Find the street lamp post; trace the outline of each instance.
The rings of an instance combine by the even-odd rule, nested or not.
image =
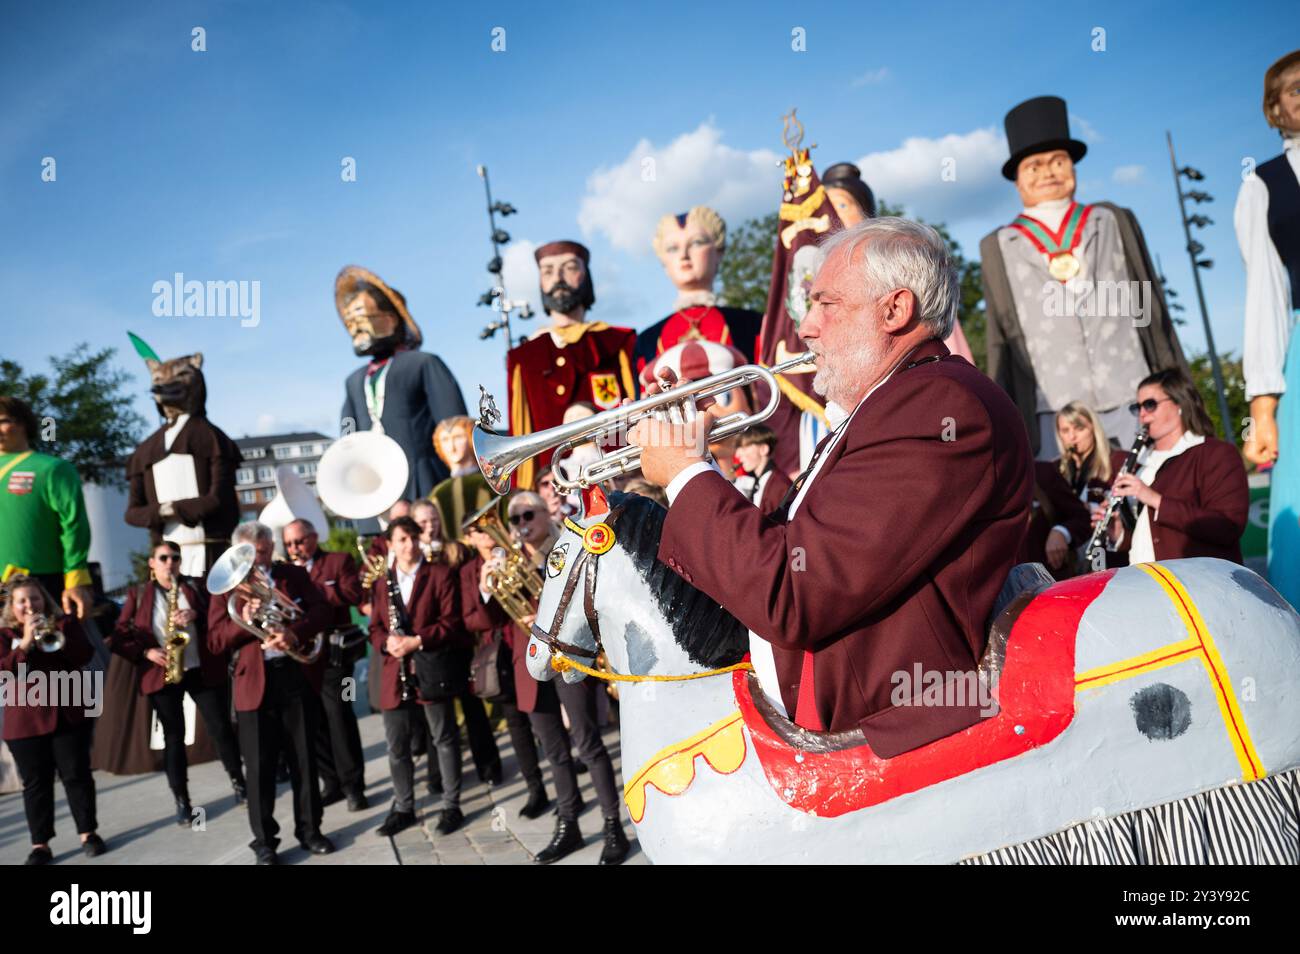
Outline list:
[[[503,266],[501,247],[510,242],[511,238],[508,232],[498,227],[494,217],[498,214],[505,217],[517,212],[510,203],[492,200],[487,169],[484,165],[477,165],[477,172],[484,182],[493,256],[487,265],[487,269],[494,279],[493,287],[482,294],[477,302],[478,306],[491,307],[497,316],[484,327],[479,336],[483,341],[494,336],[498,330],[504,329],[507,352],[513,344],[510,323],[511,312],[516,310],[521,319],[531,318],[533,314],[531,307],[526,300],[511,300],[505,297],[505,290],[502,276]]]

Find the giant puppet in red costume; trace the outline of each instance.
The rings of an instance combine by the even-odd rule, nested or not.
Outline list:
[[[552,323],[507,353],[510,432],[518,436],[563,424],[565,410],[576,402],[587,402],[607,410],[636,395],[632,366],[636,333],[630,329],[585,320],[596,299],[589,269],[590,253],[586,247],[574,241],[555,241],[536,249],[543,303]],[[549,451],[518,467],[518,486],[532,488],[537,470],[548,465],[551,455]]]
[[[762,314],[745,309],[719,306],[713,290],[720,262],[726,248],[726,223],[715,210],[697,205],[685,213],[663,216],[659,222],[653,240],[654,249],[678,294],[674,312],[638,334],[636,346],[636,366],[638,374],[659,355],[682,341],[699,340],[714,342],[737,349],[747,361],[753,361]]]

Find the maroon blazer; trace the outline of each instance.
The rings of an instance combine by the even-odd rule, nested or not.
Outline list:
[[[0,671],[12,673],[17,677],[20,663],[26,666],[26,695],[19,694],[17,684],[12,705],[6,700],[3,723],[3,739],[7,741],[52,734],[61,722],[66,725],[77,725],[87,718],[85,710],[93,701],[85,698],[83,706],[36,704],[19,705],[19,701],[31,703],[38,671],[45,673],[43,690],[46,702],[53,701],[49,694],[60,685],[51,678],[54,673],[77,673],[93,658],[94,650],[75,616],[64,615],[57,624],[65,639],[64,647],[57,652],[47,653],[37,649],[27,653],[14,647],[22,635],[22,628],[0,628]]]
[[[1020,413],[1001,387],[932,339],[914,350],[908,363],[932,356],[938,359],[900,369],[860,407],[807,492],[792,522],[782,524],[766,518],[716,472],[690,479],[667,512],[658,559],[718,601],[773,646],[781,696],[789,713],[796,713],[805,650],[812,650],[815,706],[822,725],[832,731],[860,728],[876,754],[889,758],[978,722],[980,706],[894,706],[895,673],[973,671],[984,651],[993,603],[1019,552],[1028,526],[1033,470],[1028,438]]]
[[[1086,483],[1088,490],[1093,492],[1090,496],[1095,496],[1100,500],[1108,492],[1110,487],[1114,482],[1128,455],[1129,450],[1110,447],[1110,454],[1111,474],[1109,479],[1090,478]],[[1074,494],[1082,499],[1081,495],[1085,484],[1077,480],[1071,489]],[[1060,474],[1061,458],[1056,458],[1051,462]]]
[[[1163,462],[1151,486],[1163,496],[1160,508],[1152,512],[1150,523],[1155,559],[1160,561],[1191,557],[1213,557],[1243,564],[1240,541],[1248,520],[1249,492],[1247,475],[1239,452],[1229,443],[1208,435],[1205,442]],[[1131,544],[1132,534],[1127,532],[1120,549],[1126,552]]]
[[[523,712],[533,712],[537,703],[538,684],[528,671],[526,652],[530,634],[524,633],[494,599],[483,601],[479,588],[479,579],[483,558],[476,553],[460,567],[461,606],[466,629],[475,635],[500,629],[511,654],[514,672],[516,707]]]
[[[1061,474],[1055,462],[1034,461],[1036,492],[1029,523],[1029,527],[1021,553],[1020,562],[1041,562],[1058,579],[1064,579],[1068,573],[1052,569],[1046,562],[1045,544],[1053,526],[1062,525],[1070,535],[1069,548],[1075,549],[1087,542],[1092,532],[1090,510],[1074,492]],[[1040,492],[1051,511],[1051,519],[1037,498]]]
[[[329,629],[352,626],[351,608],[365,601],[366,595],[362,589],[358,565],[349,553],[324,551],[318,548],[308,572],[312,582],[331,607],[332,614]]]
[[[114,630],[108,641],[111,651],[133,662],[138,669],[140,694],[150,695],[164,688],[164,669],[151,662],[145,655],[150,648],[160,648],[152,627],[153,608],[158,587],[154,581],[130,588]],[[208,624],[209,594],[201,581],[181,576],[182,591],[196,614],[195,625],[202,681],[205,686],[216,687],[226,682],[228,657],[211,649],[206,638]],[[225,596],[219,598],[224,610]]]
[[[769,463],[772,470],[758,502],[760,511],[765,515],[771,515],[779,508],[788,490],[792,485],[792,481],[786,473],[776,467],[774,463]]]
[[[444,564],[423,561],[418,570],[407,609],[408,635],[420,635],[424,651],[454,647],[469,648],[472,644],[462,621],[459,593],[459,579],[456,571]],[[374,599],[370,622],[370,638],[377,657],[382,660],[380,706],[385,711],[400,708],[400,660],[383,651],[390,631],[388,624],[388,587],[382,578],[373,588]]]
[[[255,711],[261,706],[266,684],[265,667],[259,639],[228,617],[226,596],[210,598],[208,621],[208,646],[213,653],[237,653],[234,674],[234,703],[236,711],[247,712]],[[276,587],[293,601],[304,615],[288,629],[297,637],[300,647],[305,649],[315,637],[329,626],[332,612],[329,605],[314,586],[305,570],[289,563],[278,562],[272,565],[271,575]],[[323,649],[317,662],[303,668],[309,683],[318,694],[321,689],[327,650]],[[237,597],[236,610],[242,609],[244,600]]]

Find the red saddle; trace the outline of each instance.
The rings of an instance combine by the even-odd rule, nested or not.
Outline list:
[[[877,804],[1012,757],[1051,741],[1069,725],[1075,713],[1075,640],[1080,617],[1113,575],[1113,570],[1060,582],[1041,592],[1022,594],[997,618],[990,639],[990,652],[995,658],[1005,639],[1005,657],[992,689],[1000,711],[967,729],[887,760],[874,754],[858,730],[835,733],[809,732],[783,717],[756,687],[752,674],[739,671],[732,676],[736,698],[766,777],[780,798],[797,810],[831,818]]]

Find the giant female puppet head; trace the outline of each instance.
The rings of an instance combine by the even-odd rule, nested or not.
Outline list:
[[[352,341],[355,354],[359,356],[386,357],[402,347],[419,348],[422,341],[420,329],[409,313],[404,296],[373,273],[359,266],[347,266],[336,276],[335,301],[337,311]]]
[[[726,243],[726,223],[715,210],[703,206],[695,206],[686,213],[663,216],[659,221],[653,240],[654,249],[670,279],[681,294],[711,293]]]
[[[467,416],[457,416],[445,417],[436,425],[433,435],[433,444],[436,453],[453,474],[475,464],[475,457],[472,445],[472,435],[474,422]]]
[[[568,324],[584,321],[586,312],[596,303],[589,265],[590,253],[586,247],[577,242],[562,240],[548,243],[535,250],[535,259],[539,268],[540,289],[543,306],[557,324]]]
[[[1300,49],[1286,55],[1270,66],[1266,73],[1264,87],[1264,111],[1267,122],[1284,135],[1300,135]]]

